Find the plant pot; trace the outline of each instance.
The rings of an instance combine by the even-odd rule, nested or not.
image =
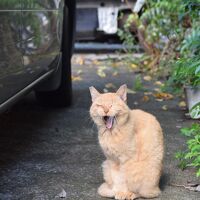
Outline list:
[[[185,88],[186,100],[187,106],[189,111],[198,103],[200,102],[200,87],[196,86],[196,87],[189,86],[185,86],[184,90]],[[190,117],[195,119],[199,119],[200,117],[200,113],[198,116],[192,117],[190,113]]]

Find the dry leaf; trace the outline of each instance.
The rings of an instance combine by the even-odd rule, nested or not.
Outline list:
[[[154,88],[154,91],[159,92],[160,92],[160,88]]]
[[[161,102],[164,100],[162,99],[155,99],[156,101]]]
[[[152,79],[152,77],[150,76],[144,76],[143,79],[147,81],[151,81]]]
[[[165,85],[160,81],[157,81],[153,84],[160,86],[161,86]]]
[[[184,101],[180,101],[178,105],[180,108],[185,108],[186,106],[186,102]]]
[[[95,65],[99,65],[101,63],[97,60],[93,60],[93,64]]]
[[[77,64],[82,65],[84,64],[84,60],[83,57],[77,57],[76,62]]]
[[[117,76],[118,74],[117,70],[116,72],[115,70],[112,74],[112,76]]]
[[[84,72],[82,70],[78,70],[77,73],[79,75],[80,75]]]
[[[127,93],[130,94],[134,94],[137,93],[133,90],[129,88],[127,88]]]
[[[144,65],[148,65],[148,61],[144,61]]]
[[[155,92],[154,97],[156,97],[158,99],[168,100],[173,99],[173,95],[168,93],[160,92],[156,93]]]
[[[166,111],[167,109],[168,111],[168,106],[166,105],[164,105],[163,104],[162,109]]]
[[[81,81],[83,79],[79,76],[76,76],[72,75],[71,77],[72,81]]]
[[[136,69],[138,66],[137,65],[133,63],[134,64],[132,64],[129,66],[133,69]]]
[[[111,88],[115,89],[117,87],[115,85],[111,83],[107,83],[105,86],[107,88]]]
[[[144,97],[143,95],[142,101],[147,102],[149,101],[149,97],[145,95]]]
[[[114,68],[119,66],[119,63],[115,62],[112,62],[112,67],[114,67]]]
[[[144,95],[152,95],[152,92],[144,92]]]
[[[108,67],[102,66],[100,67],[99,67],[97,71],[97,75],[101,77],[101,78],[105,78],[106,77],[106,73],[103,71]]]

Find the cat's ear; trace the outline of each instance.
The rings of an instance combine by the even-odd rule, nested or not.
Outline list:
[[[94,100],[101,94],[92,86],[90,87],[89,88],[92,100],[92,102],[96,101]]]
[[[127,100],[127,86],[128,85],[124,84],[121,86],[120,87],[117,91],[116,93],[119,97],[120,95],[120,97],[125,103]]]

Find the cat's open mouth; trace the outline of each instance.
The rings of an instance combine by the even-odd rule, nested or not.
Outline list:
[[[103,118],[106,126],[109,130],[110,129],[113,127],[114,121],[114,116],[105,116]]]

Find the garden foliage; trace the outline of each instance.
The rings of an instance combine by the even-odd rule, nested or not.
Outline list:
[[[196,174],[199,178],[200,174],[200,124],[195,123],[190,127],[182,128],[180,133],[188,138],[186,145],[187,143],[187,148],[185,151],[181,151],[176,153],[176,158],[179,159],[179,166],[181,169],[185,169],[187,167],[192,167],[196,168]]]
[[[182,93],[185,86],[200,87],[200,9],[200,0],[175,0],[171,1],[167,0],[148,0],[139,14],[135,13],[131,13],[127,18],[124,29],[119,30],[119,37],[129,46],[133,45],[133,42],[138,41],[148,58],[148,71],[158,74],[160,72],[161,76],[166,79],[166,83],[163,89],[171,92]],[[195,167],[197,170],[196,175],[200,176],[200,124],[194,124],[190,127],[181,129],[181,133],[187,137],[187,147],[186,151],[179,152],[175,155],[180,161],[179,166],[183,169],[187,167]],[[200,103],[199,103],[190,110],[191,114],[197,115],[200,111]],[[142,61],[140,65],[143,69],[147,65],[141,65],[145,62]],[[131,39],[131,34],[132,36],[135,39]]]

